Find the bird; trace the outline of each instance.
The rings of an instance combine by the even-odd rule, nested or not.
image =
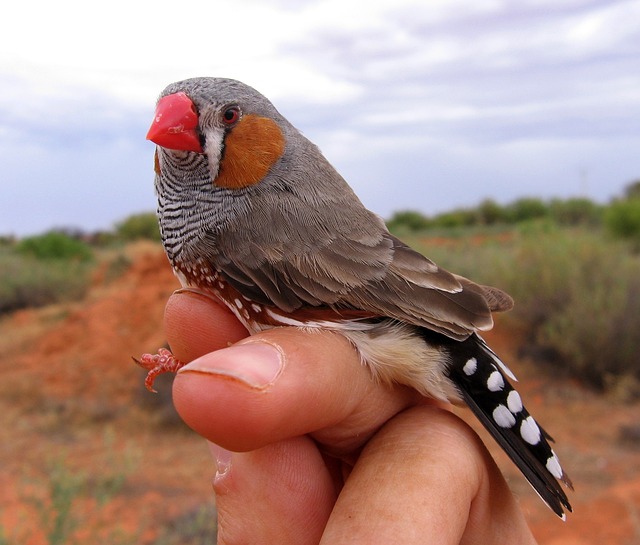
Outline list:
[[[319,149],[286,119],[264,95],[238,80],[199,76],[168,85],[160,95],[147,139],[156,144],[154,162],[157,213],[163,247],[176,275],[184,287],[207,291],[227,306],[251,334],[277,327],[319,328],[339,333],[351,342],[377,382],[410,386],[425,397],[468,406],[553,512],[564,520],[572,508],[561,484],[573,491],[573,485],[550,444],[554,440],[531,416],[511,383],[516,377],[480,336],[493,326],[492,313],[510,310],[514,300],[499,288],[482,285],[444,269],[391,234],[380,216],[368,210]],[[144,384],[152,391],[154,377],[166,371],[176,372],[182,365],[166,348],[135,361],[149,371]]]

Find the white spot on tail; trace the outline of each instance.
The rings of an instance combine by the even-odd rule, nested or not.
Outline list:
[[[529,416],[522,423],[520,429],[520,433],[523,439],[528,443],[532,445],[536,445],[540,442],[541,436],[540,430],[538,426],[533,417]]]
[[[555,477],[560,480],[563,476],[563,471],[556,455],[552,450],[552,456],[547,459],[546,466],[547,470]]]
[[[503,428],[510,428],[514,426],[516,422],[515,417],[507,407],[503,405],[498,405],[494,411],[493,410],[492,416],[497,425]]]
[[[489,377],[487,381],[487,386],[490,391],[495,392],[503,390],[505,384],[502,375],[497,371],[492,372]]]
[[[523,408],[522,400],[520,396],[516,390],[512,390],[507,397],[507,405],[510,411],[514,414],[520,412]]]
[[[477,359],[472,357],[465,364],[463,368],[464,373],[468,376],[472,375],[476,372],[477,368]]]

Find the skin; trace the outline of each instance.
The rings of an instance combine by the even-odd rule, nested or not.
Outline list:
[[[532,544],[536,543],[515,500],[496,465],[475,432],[443,405],[420,398],[411,389],[374,383],[352,346],[341,336],[330,332],[308,332],[292,328],[276,329],[247,338],[247,333],[233,315],[210,297],[193,291],[177,291],[168,302],[165,315],[166,334],[175,357],[190,362],[176,375],[173,392],[175,407],[188,425],[210,442],[217,466],[214,484],[219,521],[218,544],[277,543],[281,545],[356,544],[501,544],[508,543]]]

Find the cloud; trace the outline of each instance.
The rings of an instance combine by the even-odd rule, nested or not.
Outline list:
[[[472,2],[468,0],[372,0],[365,5],[353,0],[194,1],[187,6],[165,1],[113,2],[98,6],[64,0],[57,2],[15,3],[0,40],[0,159],[3,163],[0,231],[26,232],[53,224],[107,225],[130,212],[154,207],[149,166],[152,147],[143,140],[158,93],[171,81],[199,75],[218,75],[240,79],[264,92],[291,121],[320,146],[371,207],[383,214],[409,207],[431,212],[491,197],[504,200],[525,194],[569,196],[580,192],[604,201],[640,173],[640,3],[623,1],[571,0],[561,3],[544,0]]]

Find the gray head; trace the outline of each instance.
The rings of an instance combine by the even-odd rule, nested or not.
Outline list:
[[[156,191],[158,198],[158,212],[164,245],[171,262],[189,260],[206,252],[210,260],[227,244],[234,244],[240,251],[256,233],[269,233],[265,244],[305,243],[322,232],[341,232],[348,217],[363,225],[372,220],[353,192],[315,146],[300,134],[276,109],[268,99],[254,89],[236,80],[220,78],[194,78],[171,84],[162,92],[148,138],[158,144],[156,155]]]
[[[197,77],[176,82],[169,85],[162,91],[160,98],[180,92],[185,93],[193,102],[202,121],[202,116],[209,115],[225,106],[240,106],[244,114],[254,114],[285,121],[281,115],[267,98],[252,87],[234,79],[210,77]]]

